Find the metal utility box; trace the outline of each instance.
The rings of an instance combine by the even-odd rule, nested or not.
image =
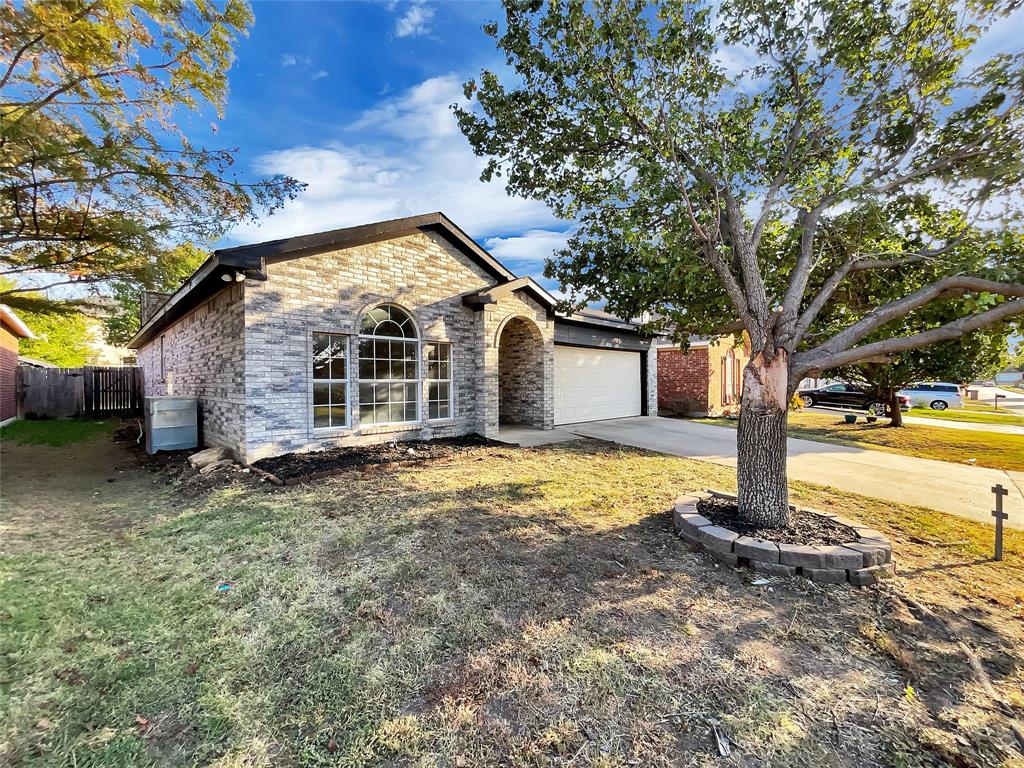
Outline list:
[[[145,427],[147,452],[151,454],[161,450],[174,450],[198,447],[197,399],[193,397],[169,396],[151,396],[145,398]]]

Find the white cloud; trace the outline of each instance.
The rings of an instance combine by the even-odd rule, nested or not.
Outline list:
[[[484,245],[495,257],[504,262],[528,262],[534,265],[542,265],[547,258],[551,257],[554,251],[564,248],[571,234],[569,231],[563,232],[539,229],[525,231],[520,235],[487,238]]]
[[[256,170],[262,174],[285,173],[309,184],[307,190],[274,215],[257,224],[244,224],[234,229],[230,239],[237,242],[255,242],[441,210],[469,233],[489,245],[498,258],[523,262],[523,273],[540,274],[543,257],[566,242],[566,222],[558,221],[542,203],[508,196],[501,182],[483,183],[478,179],[485,162],[476,156],[459,130],[449,107],[454,102],[464,103],[459,77],[450,75],[429,79],[392,99],[383,100],[357,117],[343,132],[344,139],[313,146],[296,146],[261,155],[256,161]]]
[[[325,70],[321,69],[311,75],[311,80],[318,80],[329,76],[329,72]]]
[[[281,67],[304,66],[308,66],[312,63],[308,56],[302,54],[284,53],[281,58]]]
[[[435,10],[420,0],[416,0],[403,15],[396,20],[395,35],[400,38],[427,34],[430,30],[430,24]]]

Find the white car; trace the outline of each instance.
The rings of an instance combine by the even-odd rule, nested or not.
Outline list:
[[[962,408],[962,399],[961,390],[958,384],[940,382],[921,382],[910,385],[898,392],[909,399],[912,407],[924,407],[940,411],[949,408]]]

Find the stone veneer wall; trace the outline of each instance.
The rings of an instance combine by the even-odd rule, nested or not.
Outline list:
[[[416,233],[405,237],[268,264],[269,281],[246,283],[246,461],[277,454],[388,440],[453,436],[486,430],[489,405],[481,402],[490,374],[484,367],[487,313],[473,311],[462,305],[461,296],[494,284],[493,278],[436,234]],[[399,425],[360,427],[356,402],[358,390],[358,324],[365,310],[382,303],[395,303],[410,312],[418,325],[421,341],[444,341],[453,343],[453,418],[440,421],[425,421]],[[348,335],[350,427],[330,430],[312,430],[311,335],[314,330]],[[496,412],[497,381],[495,372],[493,398]],[[518,305],[514,297],[497,306]]]
[[[504,424],[517,424],[541,428],[544,424],[544,389],[538,385],[544,374],[544,342],[537,327],[532,321],[522,318],[512,318],[503,328],[500,335],[498,360],[499,370],[498,390],[499,404],[499,423]]]
[[[500,339],[507,324],[513,321],[533,323],[543,342],[543,349],[539,369],[542,373],[535,385],[541,390],[533,402],[534,406],[540,408],[540,416],[531,419],[531,425],[546,429],[554,428],[554,321],[548,317],[546,309],[528,296],[516,294],[488,307],[483,311],[484,337],[484,393],[482,434],[491,438],[498,434],[500,415],[499,401],[500,357]]]
[[[654,416],[658,415],[659,405],[659,364],[658,349],[655,344],[653,339],[651,345],[646,354],[647,365],[646,378],[646,408],[645,415]]]
[[[246,288],[240,283],[232,283],[138,350],[138,360],[143,372],[144,394],[149,395],[192,395],[197,397],[200,414],[201,438],[205,446],[222,446],[231,450],[240,458],[244,457],[245,368],[244,363],[244,299]]]

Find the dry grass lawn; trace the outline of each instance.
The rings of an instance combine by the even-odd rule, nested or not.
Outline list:
[[[888,419],[881,419],[873,424],[866,423],[862,413],[855,424],[845,424],[842,414],[803,411],[789,413],[789,437],[798,438],[878,450],[950,462],[967,462],[980,466],[1013,471],[1024,471],[1024,436],[910,424],[897,429],[887,427]],[[719,418],[695,419],[699,422],[736,428],[736,419]]]
[[[755,587],[749,573],[716,566],[671,536],[669,507],[683,490],[733,486],[729,469],[590,441],[494,454],[382,474],[349,473],[317,484],[280,489],[254,485],[247,474],[211,493],[139,468],[127,454],[100,438],[85,446],[3,445],[3,511],[0,520],[0,765],[425,766],[1022,766],[1006,717],[1024,712],[1024,533],[1009,532],[1004,563],[988,561],[989,530],[968,521],[807,486],[795,486],[799,500],[871,522],[894,538],[900,576],[879,588],[820,587],[797,579]],[[1005,705],[994,705],[966,663],[960,640],[976,652]],[[731,740],[731,757],[721,758],[710,737],[713,722]],[[940,618],[914,612],[919,602]]]

